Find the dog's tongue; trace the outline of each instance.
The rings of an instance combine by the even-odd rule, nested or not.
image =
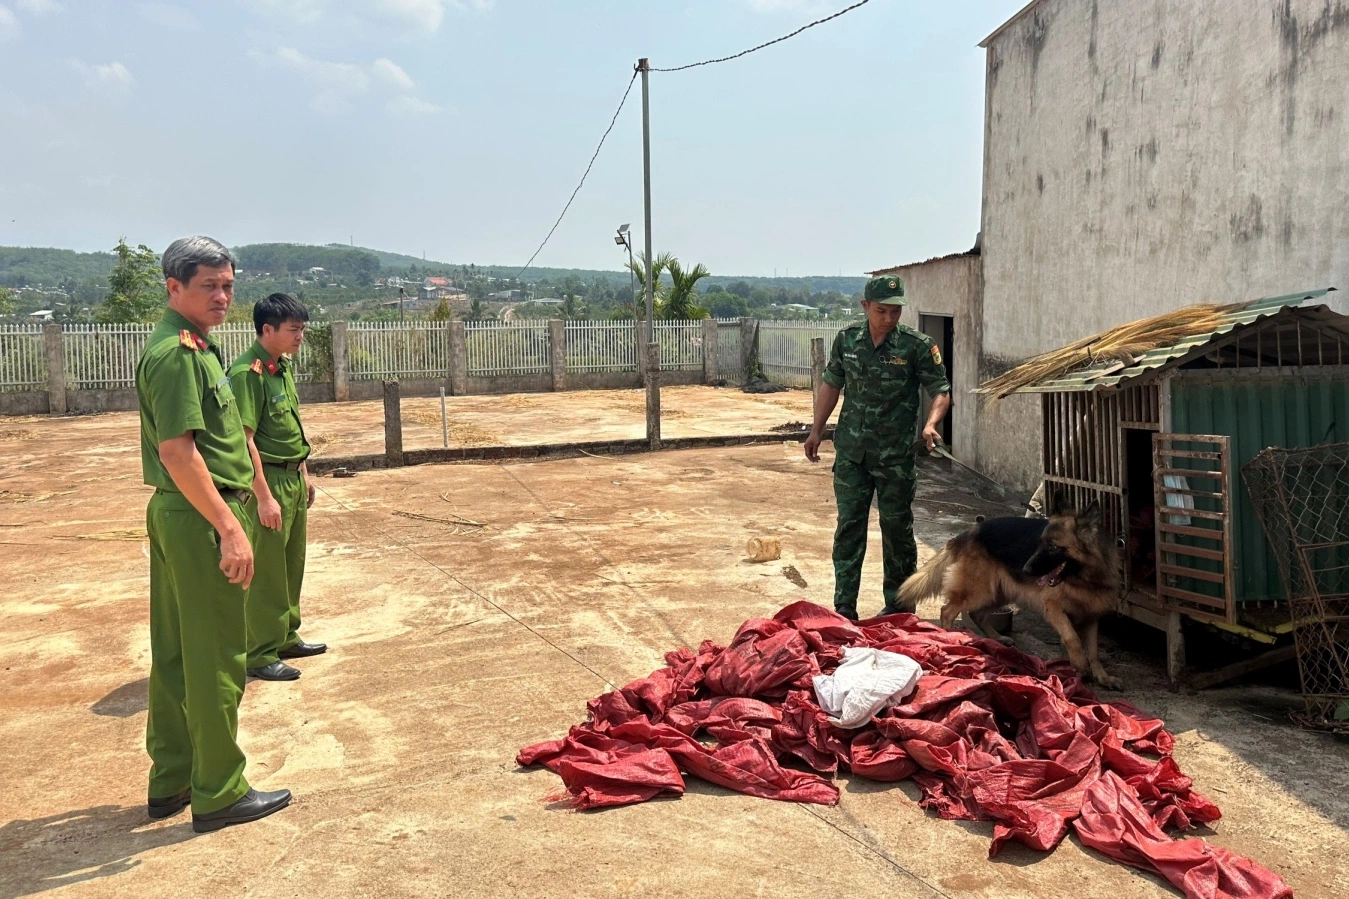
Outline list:
[[[1066,563],[1061,563],[1052,571],[1044,575],[1037,580],[1040,586],[1050,587],[1055,586],[1059,583],[1059,579],[1065,567]]]

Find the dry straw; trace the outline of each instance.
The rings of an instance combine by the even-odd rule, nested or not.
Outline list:
[[[1172,346],[1194,336],[1214,331],[1222,324],[1224,316],[1238,309],[1242,305],[1197,304],[1158,316],[1128,323],[1077,341],[1067,346],[1032,358],[1013,369],[982,384],[980,389],[991,394],[994,400],[1003,398],[1019,390],[1045,382],[1084,368],[1111,362],[1123,363],[1122,367],[1136,363],[1140,356],[1155,349]]]

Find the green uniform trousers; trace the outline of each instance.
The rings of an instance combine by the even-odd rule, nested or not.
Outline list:
[[[879,509],[884,568],[883,593],[886,610],[894,610],[900,584],[917,569],[917,551],[913,528],[912,504],[916,490],[916,477],[911,463],[881,465],[874,453],[866,453],[860,463],[838,455],[833,468],[837,513],[837,523],[833,547],[833,560],[835,572],[835,609],[855,614],[866,547],[870,511],[874,495]]]
[[[264,464],[264,476],[274,497],[281,507],[282,529],[278,531],[263,527],[258,520],[256,503],[252,512],[255,535],[255,575],[247,601],[248,668],[261,668],[279,660],[279,650],[298,643],[300,622],[299,600],[305,569],[307,537],[307,489],[303,474]]]
[[[152,660],[149,687],[146,747],[152,761],[149,788],[150,798],[168,798],[190,787],[192,812],[205,815],[231,805],[248,791],[244,754],[237,743],[237,714],[245,683],[245,589],[230,583],[220,568],[220,541],[214,528],[181,493],[157,490],[147,507],[147,528],[150,545],[150,632]],[[226,502],[251,539],[255,513],[235,496],[225,496]]]

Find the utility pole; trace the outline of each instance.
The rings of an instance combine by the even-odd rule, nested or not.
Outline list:
[[[654,284],[653,269],[654,265],[652,231],[651,198],[651,177],[648,82],[649,78],[649,63],[647,58],[640,58],[636,64],[642,78],[643,165],[644,171],[644,206],[646,270],[645,286],[647,329],[648,342],[655,343],[654,324]]]

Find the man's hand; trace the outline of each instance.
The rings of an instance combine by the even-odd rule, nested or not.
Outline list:
[[[804,442],[804,452],[807,459],[812,462],[819,462],[818,450],[823,438],[813,430]]]
[[[307,503],[306,508],[312,508],[316,498],[316,486],[306,477],[305,481],[307,489]]]
[[[221,557],[220,568],[231,584],[239,584],[245,590],[249,589],[254,573],[254,561],[252,549],[244,531],[236,521],[220,533],[220,545]]]
[[[937,444],[941,442],[941,435],[934,425],[928,424],[923,429],[922,436],[926,446],[927,451],[931,454]]]
[[[282,510],[277,500],[271,495],[258,497],[258,509],[259,521],[265,527],[277,531],[282,530]]]

